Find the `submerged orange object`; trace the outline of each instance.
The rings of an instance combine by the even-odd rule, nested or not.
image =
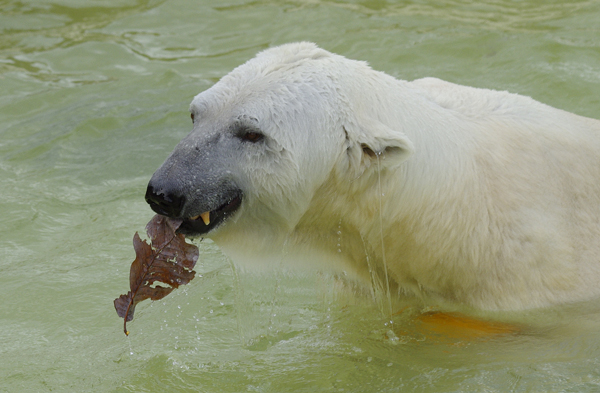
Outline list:
[[[506,335],[519,333],[522,329],[518,326],[502,322],[488,321],[472,318],[459,313],[449,313],[433,311],[421,314],[415,318],[415,322],[419,325],[421,332],[427,336],[441,338],[466,340],[471,339],[486,339]]]

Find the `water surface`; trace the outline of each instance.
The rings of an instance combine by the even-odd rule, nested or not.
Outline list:
[[[191,98],[260,50],[289,41],[308,40],[348,57],[369,61],[373,67],[406,80],[432,75],[457,83],[521,93],[562,109],[596,118],[600,117],[600,3],[596,1],[347,1],[268,1],[4,0],[0,2],[0,254],[0,391],[13,392],[246,392],[403,392],[599,391],[600,387],[600,312],[597,302],[523,313],[490,316],[527,326],[521,334],[476,341],[425,336],[405,313],[394,317],[394,326],[372,301],[332,289],[338,283],[328,276],[277,271],[266,277],[236,270],[210,241],[200,243],[199,278],[160,302],[139,305],[126,338],[111,301],[127,289],[129,264],[134,258],[131,242],[134,231],[141,231],[153,214],[142,199],[148,179],[177,142],[192,129],[187,110]]]

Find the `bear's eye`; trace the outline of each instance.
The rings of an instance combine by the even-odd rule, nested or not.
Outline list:
[[[247,131],[243,133],[242,133],[240,138],[244,141],[250,142],[252,143],[256,143],[260,141],[264,138],[264,135],[258,132],[252,131]]]
[[[191,118],[193,124],[194,122],[195,117],[193,113],[190,114]]]

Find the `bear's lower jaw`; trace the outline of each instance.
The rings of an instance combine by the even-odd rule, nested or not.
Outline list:
[[[225,203],[213,210],[205,212],[201,214],[184,219],[177,232],[189,237],[197,237],[206,234],[219,226],[235,213],[241,205],[242,201],[242,195],[241,191],[237,191],[233,196],[229,197]]]

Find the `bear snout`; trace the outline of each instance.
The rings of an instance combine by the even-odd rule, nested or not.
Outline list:
[[[177,195],[174,193],[164,190],[157,190],[153,185],[151,181],[148,185],[145,197],[146,202],[150,205],[151,209],[157,213],[166,216],[174,218],[180,217],[187,198],[182,195]]]

